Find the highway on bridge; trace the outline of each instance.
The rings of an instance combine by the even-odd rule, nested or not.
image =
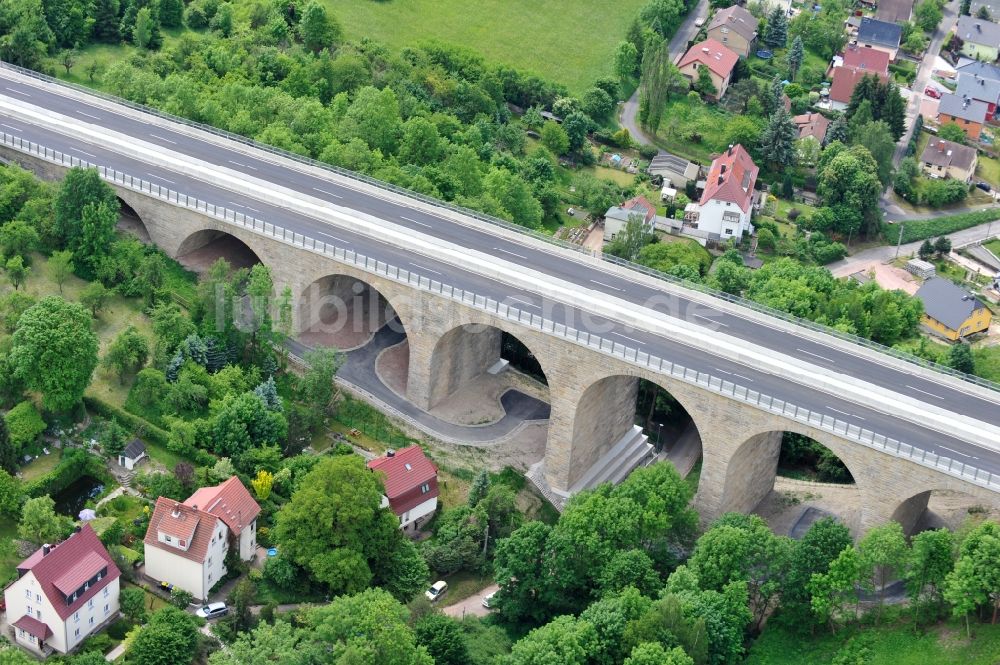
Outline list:
[[[366,235],[194,178],[154,163],[131,158],[104,146],[84,141],[0,112],[0,131],[133,175],[183,193],[358,252],[540,315],[544,301],[546,317],[584,329],[585,321],[610,339],[775,397],[994,473],[1000,473],[1000,453],[892,415],[877,390],[900,394],[994,425],[1000,425],[998,403],[949,385],[855,355],[834,344],[824,344],[746,316],[708,307],[700,296],[697,300],[673,299],[672,306],[656,305],[653,309],[786,356],[876,385],[870,404],[857,403],[726,359],[693,341],[690,346],[564,306],[555,307],[527,282],[517,288],[426,255],[419,255]],[[391,196],[383,198],[344,183],[341,176],[320,177],[275,160],[258,157],[234,144],[233,149],[177,129],[147,123],[124,112],[114,112],[41,81],[26,82],[6,69],[0,69],[0,95],[15,101],[157,145],[170,152],[282,186],[331,205],[368,214],[426,236],[487,254],[641,308],[664,292],[616,272],[572,259],[529,242],[519,243],[492,231],[487,224],[467,225],[405,205]]]

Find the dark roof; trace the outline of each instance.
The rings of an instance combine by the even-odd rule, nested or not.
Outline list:
[[[975,73],[960,72],[958,76],[958,84],[954,93],[959,97],[966,95],[969,97],[989,103],[996,104],[1000,98],[1000,80],[980,76]]]
[[[647,171],[652,172],[667,170],[686,176],[687,171],[692,167],[698,166],[688,160],[661,150],[651,161]]]
[[[752,42],[757,35],[758,21],[750,12],[737,4],[718,10],[707,28],[707,32],[725,26],[744,37],[748,42]]]
[[[16,567],[20,576],[30,572],[35,576],[42,591],[61,618],[65,619],[120,575],[120,571],[90,525],[86,524],[79,532],[73,534],[63,542],[50,547],[47,555],[42,547]],[[106,566],[107,574],[77,597],[75,602],[67,605],[65,588],[70,584],[78,581],[77,586],[70,588],[70,593],[83,586],[86,581],[94,577]]]
[[[128,444],[123,451],[124,456],[131,459],[136,459],[145,453],[146,449],[144,443],[138,439],[134,439],[128,443]]]
[[[974,148],[938,138],[932,137],[919,158],[922,162],[945,167],[953,166],[966,170],[971,168],[978,152]]]
[[[965,58],[959,60],[956,70],[959,74],[973,74],[985,78],[993,80],[1000,80],[1000,68],[995,65]]]
[[[963,16],[959,17],[957,24],[956,31],[957,36],[964,41],[991,47],[996,48],[1000,42],[1000,25],[995,23],[977,18],[973,16]]]
[[[970,16],[976,17],[980,8],[985,7],[991,16],[991,20],[995,20],[1000,19],[1000,0],[972,0],[970,7]]]
[[[954,94],[947,93],[941,96],[939,103],[938,112],[958,118],[977,122],[984,123],[988,112],[988,105],[983,101],[972,99],[966,99]]]
[[[185,501],[184,505],[201,510],[221,519],[234,534],[238,534],[259,515],[262,510],[236,475],[217,486],[201,488]]]
[[[914,0],[879,0],[876,14],[876,18],[880,20],[892,23],[901,23],[909,20],[914,3]]]
[[[875,44],[893,49],[898,48],[901,38],[902,26],[868,17],[863,17],[860,25],[858,29],[858,41],[866,43]]]
[[[928,316],[941,323],[952,330],[959,331],[966,320],[977,310],[986,306],[968,291],[943,278],[934,278],[926,281],[915,294],[923,303],[925,312]]]

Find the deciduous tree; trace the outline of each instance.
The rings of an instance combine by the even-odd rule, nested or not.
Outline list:
[[[70,530],[70,519],[55,513],[53,499],[47,495],[29,499],[23,505],[21,511],[21,517],[18,527],[18,533],[21,538],[39,546],[43,544],[55,544],[64,538]]]

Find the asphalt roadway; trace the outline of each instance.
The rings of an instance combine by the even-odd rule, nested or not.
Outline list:
[[[497,235],[486,226],[465,225],[341,183],[333,176],[326,178],[131,117],[66,95],[42,82],[24,82],[0,68],[0,95],[163,147],[173,153],[274,183],[331,205],[369,214],[416,232],[500,258],[596,293],[675,317],[773,351],[874,384],[870,401],[860,404],[726,359],[697,341],[684,345],[644,330],[636,329],[543,298],[528,280],[517,288],[466,270],[458,266],[389,245],[375,237],[359,233],[185,175],[161,166],[118,154],[113,150],[0,114],[0,131],[130,174],[198,198],[370,256],[441,281],[604,337],[836,418],[993,473],[1000,473],[1000,453],[891,415],[888,392],[898,393],[998,426],[1000,414],[996,403],[945,384],[855,355],[840,348],[807,339],[747,316],[735,315],[685,298],[667,297],[664,292],[616,273]]]

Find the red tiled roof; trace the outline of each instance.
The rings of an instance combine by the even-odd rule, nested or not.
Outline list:
[[[708,174],[705,188],[700,204],[704,205],[713,199],[735,203],[745,212],[749,211],[755,183],[759,170],[745,149],[740,145],[736,145],[725,152],[713,161]]]
[[[822,142],[825,136],[831,120],[819,113],[808,113],[792,117],[793,121],[798,129],[798,138],[813,137]]]
[[[112,558],[98,538],[89,523],[58,545],[52,546],[48,554],[44,554],[44,549],[38,550],[16,567],[21,574],[31,572],[35,577],[41,589],[62,619],[66,618],[111,582],[119,577],[120,573]],[[107,567],[107,574],[79,596],[75,602],[68,605],[65,599],[66,594],[60,590],[61,583],[75,578],[76,568],[81,566],[90,568],[90,575],[82,578],[77,586],[70,589],[70,594],[99,572],[100,568]],[[104,561],[104,566],[95,569],[91,566],[98,561],[91,554]]]
[[[862,47],[846,48],[842,56],[843,60],[843,66],[864,70],[871,73],[881,73],[886,76],[888,75],[889,53],[878,49]]]
[[[44,640],[54,634],[47,624],[35,618],[28,615],[24,615],[12,624],[16,628],[21,629],[41,640]]]
[[[200,562],[204,562],[216,522],[216,517],[161,496],[157,500],[144,540],[145,545],[155,547],[190,560]],[[193,525],[188,538],[188,549],[184,550],[158,541],[158,532],[161,531],[176,538],[177,523]],[[172,517],[175,510],[179,513],[179,517]]]
[[[217,486],[202,488],[198,490],[188,499],[183,504],[187,506],[194,507],[222,519],[234,534],[238,534],[259,515],[261,511],[260,507],[237,477],[234,476]]]
[[[85,584],[86,581],[96,576],[103,568],[107,566],[107,562],[96,552],[90,551],[85,554],[73,567],[53,582],[54,586],[67,597]]]
[[[834,68],[833,78],[830,90],[830,98],[835,101],[844,103],[848,103],[858,82],[866,75],[873,75],[879,78],[880,82],[885,82],[888,76],[883,72],[844,66]]]
[[[702,42],[692,45],[677,64],[678,68],[682,68],[694,62],[703,64],[716,74],[724,78],[729,76],[739,59],[738,55],[716,40],[709,38]]]
[[[385,456],[374,459],[366,463],[370,470],[382,472],[386,495],[395,513],[401,514],[415,506],[438,495],[437,480],[437,467],[426,457],[420,446],[411,446],[395,452],[392,457]],[[426,483],[431,483],[431,491],[423,495],[418,494],[414,497],[404,496]]]
[[[656,210],[654,205],[641,195],[638,195],[622,203],[620,207],[627,210],[634,210],[642,212],[647,223],[655,217]]]

